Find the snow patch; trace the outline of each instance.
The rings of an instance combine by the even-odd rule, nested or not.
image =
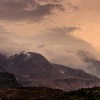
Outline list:
[[[62,70],[57,71],[61,74],[65,74],[65,72],[66,71]]]
[[[31,54],[30,53],[26,53],[26,57],[25,60],[29,59],[30,57],[31,59]]]

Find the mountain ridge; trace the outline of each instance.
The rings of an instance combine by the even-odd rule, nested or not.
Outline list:
[[[21,52],[20,54],[16,54],[7,58],[6,56],[1,56],[0,61],[0,62],[5,69],[6,67],[7,72],[14,74],[19,84],[20,83],[22,86],[27,87],[38,87],[40,86],[53,88],[57,89],[68,90],[66,91],[75,90],[83,87],[85,88],[89,87],[100,86],[100,79],[93,75],[87,73],[82,70],[78,69],[74,69],[67,67],[63,65],[54,64],[50,63],[47,59],[40,54],[32,52],[28,52],[28,53]]]

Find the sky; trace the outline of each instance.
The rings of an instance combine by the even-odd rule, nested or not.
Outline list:
[[[80,59],[77,54],[81,51],[87,51],[92,54],[95,58],[100,60],[100,55],[99,57],[100,49],[100,27],[99,29],[100,23],[100,0],[70,0],[0,0],[0,52],[5,53],[9,55],[10,54],[18,53],[22,51],[29,51],[36,52],[40,53],[47,58],[50,62],[63,64],[66,65],[77,68],[82,68],[79,66],[83,66],[84,64]]]

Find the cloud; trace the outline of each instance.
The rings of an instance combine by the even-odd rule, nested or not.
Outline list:
[[[76,6],[71,3],[66,2],[68,1],[65,2],[64,0],[60,1],[62,0],[0,0],[0,13],[3,13],[1,14],[0,15],[0,20],[13,21],[31,21],[38,22],[42,20],[47,19],[48,16],[50,18],[51,15],[56,14],[54,15],[59,14],[59,12],[64,12],[69,10],[70,11],[72,9],[78,10],[80,8]]]
[[[80,28],[74,27],[57,27],[49,29],[48,29],[45,31],[42,32],[45,34],[39,35],[38,36],[33,38],[34,41],[34,38],[37,38],[37,42],[39,40],[41,44],[40,45],[40,46],[43,45],[42,47],[42,48],[46,48],[46,52],[48,49],[49,51],[52,50],[50,51],[57,50],[55,51],[59,53],[58,49],[59,50],[63,51],[62,50],[70,52],[75,52],[81,49],[88,48],[86,47],[91,47],[91,45],[85,41],[81,39],[77,38],[72,35],[73,32],[79,29]],[[43,43],[44,44],[46,45],[44,47]]]
[[[38,48],[44,48],[45,46],[45,44],[42,44],[37,47]]]
[[[55,27],[48,30],[56,34],[66,34],[66,35],[76,30],[77,29],[79,28],[76,27]]]
[[[75,10],[79,10],[81,8],[77,6],[76,6],[71,3],[67,3],[68,6],[74,8]]]
[[[62,0],[37,0],[40,2],[60,2],[64,0]]]
[[[3,13],[1,14],[0,15],[0,20],[16,21],[21,21],[25,20],[23,21],[28,20],[35,21],[39,21],[45,18],[45,16],[51,15],[53,14],[53,10],[55,9],[57,10],[64,11],[64,9],[63,5],[59,4],[51,4],[49,3],[45,4],[41,4],[36,0],[0,0],[0,13]]]
[[[42,35],[42,37],[52,39],[53,40],[54,38],[54,40],[58,39],[62,39],[68,37],[66,36],[71,36],[71,32],[72,32],[78,29],[77,27],[53,27],[55,28],[50,28],[45,31],[43,31],[44,35]]]
[[[75,37],[73,36],[73,32],[78,30],[80,28],[76,27],[53,27],[55,28],[46,29],[48,30],[42,32],[45,33],[37,37],[41,40],[42,39],[44,40],[42,41],[47,41],[47,43],[49,43],[60,46],[63,45],[61,46],[67,45],[68,46],[72,46],[73,48],[76,47],[78,48],[78,45],[82,46],[80,45],[81,43],[85,45],[87,44],[89,47],[90,44],[83,40]],[[76,45],[73,45],[74,44]],[[82,47],[83,49],[83,46]]]
[[[9,55],[20,52],[21,51],[27,48],[26,47],[26,46],[21,43],[18,43],[18,41],[16,41],[16,37],[18,40],[19,36],[18,35],[13,33],[9,32],[6,30],[1,26],[0,27],[0,53],[4,53],[8,55]]]

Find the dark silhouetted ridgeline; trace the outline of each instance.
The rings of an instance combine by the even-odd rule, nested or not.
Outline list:
[[[96,87],[92,88],[82,89],[74,91],[68,92],[57,89],[54,89],[42,87],[23,87],[19,88],[1,88],[0,91],[0,100],[100,100],[100,87]]]

